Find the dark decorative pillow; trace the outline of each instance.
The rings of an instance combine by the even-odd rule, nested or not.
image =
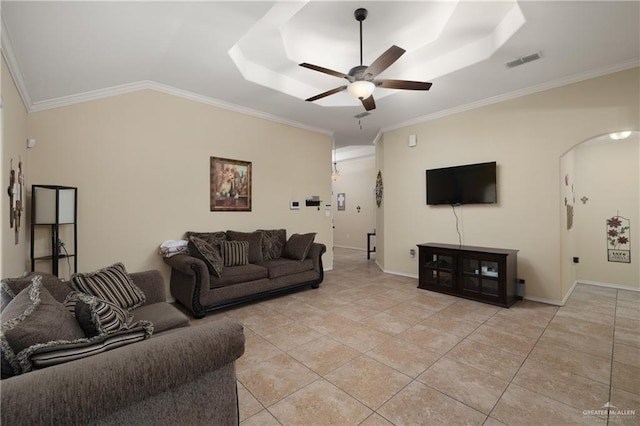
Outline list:
[[[113,303],[125,309],[130,310],[140,306],[145,302],[145,296],[141,289],[136,286],[131,279],[122,263],[117,263],[113,265],[91,273],[74,274],[71,278],[75,290],[82,292]]]
[[[283,250],[282,257],[301,261],[305,259],[310,249],[315,237],[316,233],[308,233],[306,234],[293,234],[288,240],[285,245]]]
[[[69,312],[63,304],[54,299],[47,289],[43,287],[40,276],[35,276],[31,285],[18,294],[5,308],[2,315],[2,321],[0,343],[4,357],[14,370],[14,374],[19,374],[30,371],[30,362],[27,360],[31,350],[40,346],[62,341],[72,341],[86,337],[84,333],[73,316]]]
[[[249,262],[248,252],[249,248],[249,242],[245,241],[225,241],[222,246],[223,250],[224,266],[226,267],[239,266],[246,266]]]
[[[199,238],[205,241],[215,248],[221,246],[222,242],[227,240],[227,236],[226,236],[225,232],[221,231],[215,232],[196,232],[190,231],[185,234],[185,239],[188,240],[192,236]]]
[[[190,236],[188,244],[189,254],[204,261],[208,268],[209,273],[217,277],[221,277],[224,265],[224,261],[220,252],[220,246],[214,247],[206,241],[194,236]]]
[[[56,300],[63,303],[68,293],[72,291],[71,285],[67,282],[63,281],[54,275],[46,272],[31,272],[22,277],[3,279],[0,285],[0,294],[2,301],[0,308],[0,312],[7,303],[23,290],[32,284],[32,279],[37,275],[42,277],[41,280],[42,284]]]
[[[286,237],[286,229],[278,229],[274,230],[257,230],[262,233],[262,256],[263,260],[271,260],[280,258],[282,256],[282,252],[287,240]]]
[[[263,260],[262,253],[262,233],[257,231],[249,233],[233,231],[228,230],[226,233],[228,240],[233,241],[246,241],[249,243],[248,254],[248,259],[249,263],[258,263]]]
[[[79,292],[73,291],[67,298],[64,304],[73,314],[87,337],[92,337],[99,334],[106,334],[111,333],[128,328],[133,318],[128,311],[108,301],[99,299],[95,297]]]

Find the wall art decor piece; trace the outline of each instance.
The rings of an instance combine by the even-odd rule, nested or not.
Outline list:
[[[344,211],[346,206],[346,197],[345,193],[338,193],[337,198],[337,210]]]
[[[23,208],[23,195],[24,179],[21,159],[19,159],[17,172],[13,166],[13,158],[10,161],[10,181],[7,190],[9,198],[9,207],[10,211],[9,213],[10,227],[15,229],[15,245],[19,244],[19,230]]]
[[[377,207],[380,207],[381,205],[383,193],[383,184],[381,171],[379,171],[377,175],[375,188],[376,200]]]
[[[251,191],[252,163],[250,162],[214,157],[210,157],[210,211],[251,211]]]
[[[630,220],[618,214],[606,220],[607,244],[607,254],[609,262],[631,263],[630,248],[631,244],[630,239]]]

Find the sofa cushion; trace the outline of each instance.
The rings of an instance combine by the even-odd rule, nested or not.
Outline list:
[[[0,343],[6,359],[13,369],[15,375],[30,371],[29,355],[32,350],[39,346],[53,344],[62,341],[71,341],[84,338],[84,332],[63,304],[54,299],[47,289],[42,286],[41,277],[35,276],[31,285],[18,294],[5,308],[2,314],[2,321]]]
[[[302,261],[293,260],[291,259],[281,258],[263,262],[258,265],[263,266],[269,270],[269,278],[272,279],[287,275],[289,275],[307,271],[313,269],[313,259],[306,259]]]
[[[249,232],[251,233],[232,231],[228,230],[226,233],[228,240],[233,241],[247,241],[249,244],[248,253],[248,257],[249,263],[257,263],[263,261],[262,254],[262,232]]]
[[[305,259],[310,249],[315,237],[315,233],[309,233],[305,234],[293,234],[287,241],[284,247],[282,256],[289,259],[297,260],[301,261]]]
[[[5,305],[19,293],[26,288],[32,283],[32,279],[36,276],[41,276],[41,280],[42,284],[56,300],[62,303],[68,294],[72,289],[71,285],[67,282],[63,281],[54,275],[46,272],[31,272],[22,277],[3,279],[0,285],[0,292],[2,303],[0,307],[1,312]]]
[[[132,320],[131,314],[125,309],[110,302],[79,292],[74,291],[69,294],[64,304],[73,314],[87,337],[92,337],[99,334],[103,334],[112,333],[127,328]]]
[[[113,333],[98,335],[92,338],[86,338],[68,342],[63,342],[56,345],[44,345],[37,348],[32,351],[29,357],[29,361],[32,369],[38,369],[71,361],[90,356],[149,338],[153,334],[154,330],[153,324],[146,321],[140,321],[133,324],[128,328]]]
[[[225,268],[224,276],[219,278],[215,277],[210,277],[210,288],[217,288],[239,283],[243,283],[256,280],[268,278],[269,274],[268,270],[265,267],[254,264],[246,264],[248,265]]]
[[[204,240],[194,236],[190,236],[188,244],[189,254],[204,261],[208,269],[210,274],[218,277],[222,276],[224,262],[219,245],[215,247]]]
[[[125,309],[130,310],[142,305],[145,301],[144,293],[133,283],[122,263],[117,263],[108,267],[102,269],[95,272],[74,274],[71,278],[74,288],[79,291],[112,302]]]
[[[208,242],[211,246],[216,247],[220,246],[222,242],[227,240],[226,233],[222,231],[212,232],[198,232],[188,231],[185,235],[185,239],[188,240],[192,236],[199,238]]]
[[[249,248],[249,243],[246,241],[225,241],[222,245],[222,251],[224,262],[224,266],[226,267],[243,266],[249,264],[249,258],[248,254]]]
[[[287,240],[286,235],[286,229],[277,229],[273,230],[257,230],[262,233],[262,260],[265,261],[280,258],[285,244]]]
[[[189,318],[172,305],[166,302],[161,302],[142,306],[132,311],[133,317],[133,321],[137,322],[141,321],[145,321],[153,324],[153,329],[156,334],[165,331],[181,327],[188,327],[190,324]]]

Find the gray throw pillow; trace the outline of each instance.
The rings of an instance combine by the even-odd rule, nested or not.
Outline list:
[[[4,356],[13,369],[15,374],[19,374],[30,371],[30,363],[28,357],[31,351],[40,346],[49,344],[53,342],[65,342],[77,340],[85,337],[83,330],[62,303],[58,302],[42,285],[40,276],[35,276],[31,285],[18,294],[5,308],[2,314],[2,319],[0,343]]]
[[[277,229],[273,230],[257,230],[262,233],[262,257],[264,261],[276,259],[280,258],[282,256],[282,252],[287,240],[286,235],[286,229]]]
[[[194,236],[190,236],[188,244],[189,254],[204,261],[207,266],[209,273],[217,277],[221,277],[222,275],[224,263],[220,250],[220,246],[213,246],[204,240]]]
[[[0,312],[7,303],[23,290],[29,286],[35,276],[41,276],[41,280],[42,284],[56,300],[62,303],[66,297],[72,290],[71,285],[52,274],[44,272],[30,272],[26,275],[21,277],[3,279],[0,284],[0,294],[2,302],[0,308]]]
[[[308,233],[306,234],[294,234],[290,237],[285,245],[283,250],[282,257],[301,261],[305,259],[308,254],[315,237],[316,233]]]
[[[225,241],[222,246],[223,251],[224,265],[225,267],[242,266],[246,266],[249,262],[248,251],[249,246],[249,242],[245,241]]]
[[[262,251],[262,232],[249,232],[251,233],[233,231],[227,230],[226,234],[229,241],[246,241],[249,243],[248,252],[248,259],[249,263],[258,263],[263,260]]]
[[[130,310],[140,306],[145,302],[145,296],[141,289],[136,286],[131,279],[122,263],[118,263],[91,273],[73,274],[71,278],[75,290],[82,292],[113,303],[125,309]]]

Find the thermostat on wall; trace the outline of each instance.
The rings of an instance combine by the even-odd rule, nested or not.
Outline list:
[[[290,209],[293,210],[300,209],[300,202],[297,200],[291,200],[290,203]]]

